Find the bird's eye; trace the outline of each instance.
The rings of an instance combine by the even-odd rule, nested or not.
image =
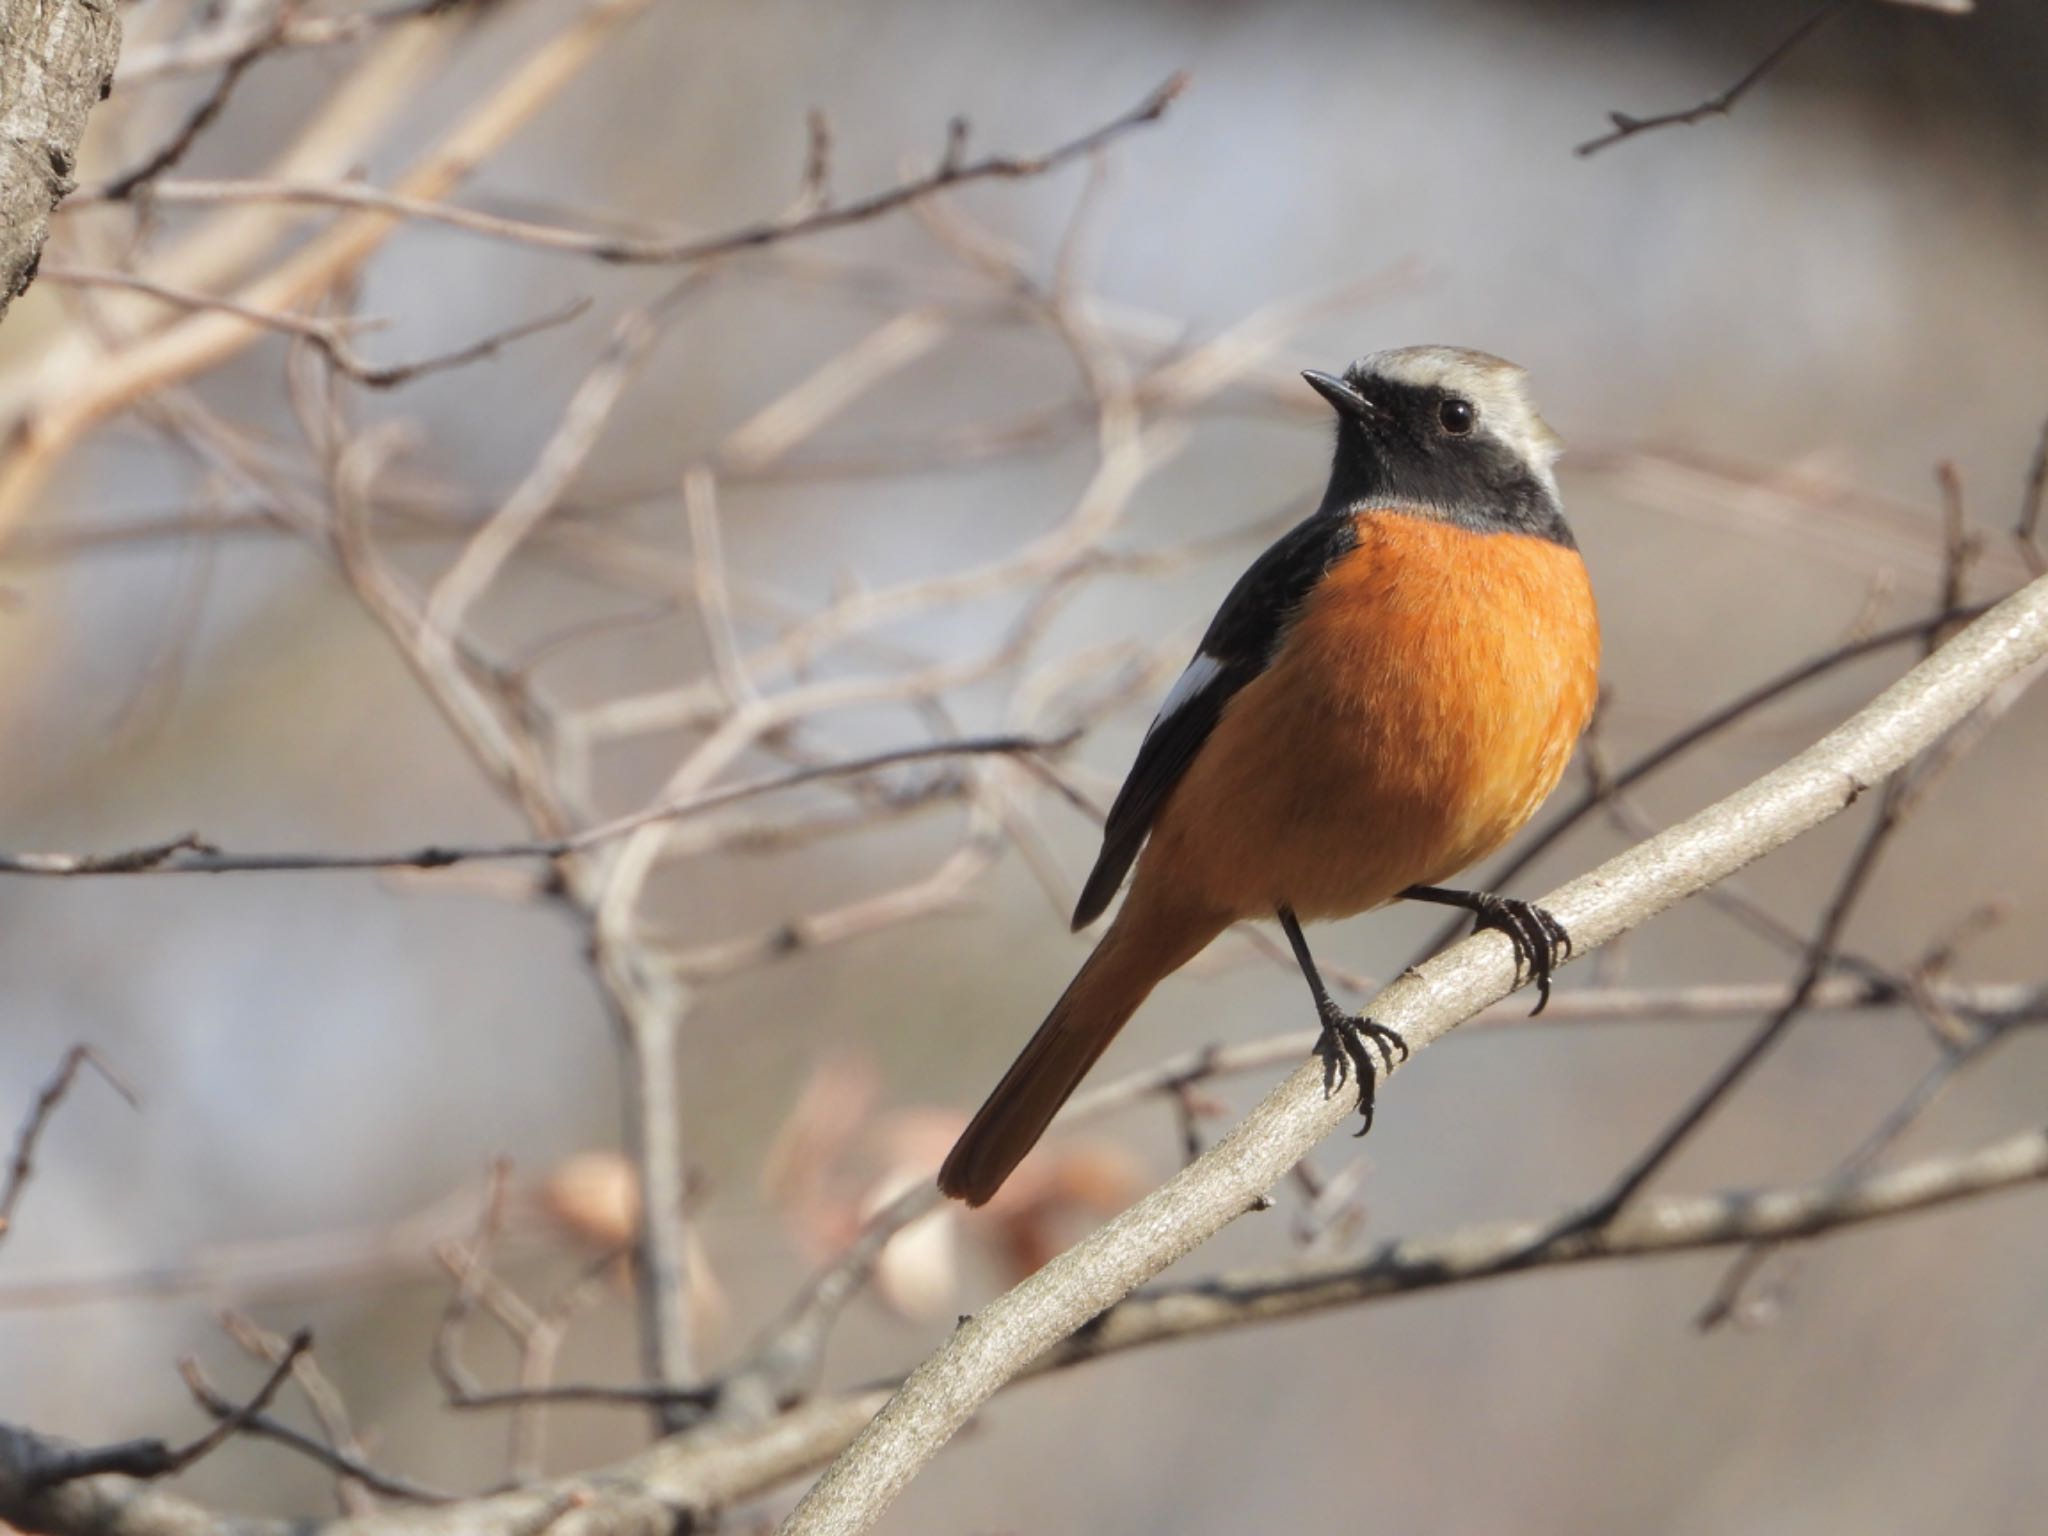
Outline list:
[[[1476,409],[1469,400],[1451,395],[1442,401],[1439,408],[1439,420],[1442,427],[1447,433],[1460,436],[1468,434],[1472,429],[1476,419]]]

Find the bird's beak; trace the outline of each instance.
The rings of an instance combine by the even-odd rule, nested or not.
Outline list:
[[[1382,415],[1380,408],[1343,379],[1317,370],[1305,370],[1302,377],[1342,416],[1363,422],[1377,421]]]

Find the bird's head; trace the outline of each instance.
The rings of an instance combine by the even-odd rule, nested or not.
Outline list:
[[[1309,370],[1304,377],[1339,413],[1337,445],[1325,511],[1377,504],[1405,507],[1481,530],[1532,533],[1570,543],[1552,467],[1563,445],[1534,409],[1523,368],[1485,353],[1443,346],[1418,346],[1369,354],[1337,376]]]

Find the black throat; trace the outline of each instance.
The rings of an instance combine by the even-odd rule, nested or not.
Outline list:
[[[1512,451],[1481,431],[1463,438],[1448,436],[1435,426],[1442,391],[1372,380],[1366,388],[1384,416],[1366,422],[1340,417],[1330,480],[1320,510],[1334,512],[1369,506],[1405,507],[1476,532],[1523,534],[1578,548],[1551,487]]]

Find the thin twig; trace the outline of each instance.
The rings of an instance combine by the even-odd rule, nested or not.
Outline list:
[[[94,1048],[80,1043],[67,1049],[54,1075],[45,1083],[19,1132],[4,1185],[0,1185],[0,1238],[4,1238],[11,1228],[15,1212],[33,1172],[35,1150],[54,1113],[70,1091],[81,1069],[88,1065],[133,1108],[140,1105],[136,1094]]]
[[[1903,816],[1900,809],[1906,779],[1895,777],[1887,781],[1877,814],[1851,859],[1810,942],[1789,996],[1629,1167],[1604,1196],[1578,1219],[1593,1229],[1610,1224],[1640,1190],[1659,1172],[1784,1036],[1800,1016],[1835,955],[1847,922]]]
[[[1953,461],[1944,460],[1936,467],[1936,479],[1941,498],[1943,516],[1942,571],[1938,609],[1956,612],[1965,606],[1971,570],[1982,551],[1982,542],[1970,529],[1961,475]],[[1923,654],[1931,653],[1951,632],[1945,628],[1931,631],[1923,640]]]
[[[231,315],[319,347],[339,370],[365,387],[382,390],[394,388],[434,373],[461,367],[491,357],[508,345],[576,320],[591,307],[589,298],[578,298],[547,314],[508,326],[463,347],[402,364],[372,365],[355,352],[344,339],[348,330],[365,328],[376,322],[342,322],[283,311],[262,309],[230,299],[169,285],[133,273],[47,264],[39,274],[45,281],[91,288],[113,288],[139,293],[190,310],[205,310]]]
[[[257,1392],[238,1407],[231,1407],[209,1430],[176,1449],[157,1438],[140,1439],[98,1447],[76,1449],[45,1461],[28,1480],[28,1492],[37,1494],[69,1481],[111,1473],[142,1479],[155,1479],[180,1473],[244,1430],[267,1406],[290,1374],[297,1357],[312,1346],[311,1330],[302,1328],[292,1336],[285,1357],[276,1365]]]
[[[435,1253],[453,1272],[457,1283],[445,1304],[435,1330],[430,1353],[431,1367],[451,1403],[462,1402],[475,1392],[478,1385],[462,1360],[463,1329],[480,1298],[488,1269],[489,1254],[502,1227],[511,1170],[509,1159],[497,1158],[489,1169],[484,1198],[473,1237],[465,1248],[451,1243],[439,1245]]]
[[[239,1432],[278,1443],[311,1459],[334,1473],[346,1485],[353,1484],[383,1496],[421,1504],[447,1504],[455,1501],[459,1495],[425,1486],[371,1467],[358,1452],[321,1442],[263,1411],[251,1412],[221,1394],[194,1359],[180,1362],[180,1374],[199,1407],[224,1423],[239,1416]],[[297,1373],[309,1357],[305,1351],[293,1356],[291,1347],[295,1340],[284,1340],[282,1351],[265,1351],[277,1367]]]
[[[1073,742],[1073,734],[1055,738],[1005,735],[916,744],[834,762],[815,764],[648,807],[562,837],[477,845],[429,845],[407,850],[356,854],[319,852],[227,853],[191,832],[162,842],[105,854],[45,853],[0,854],[0,875],[64,878],[119,875],[265,873],[301,871],[402,869],[437,870],[464,863],[557,858],[590,850],[648,825],[682,821],[758,796],[907,763],[962,756],[1018,756],[1055,754]]]
[[[1988,1031],[1965,1049],[1944,1052],[1866,1138],[1836,1165],[1827,1182],[1844,1186],[1859,1177],[1936,1102],[1964,1068],[1976,1062],[2001,1035]],[[1786,1246],[1783,1239],[1754,1241],[1736,1257],[1695,1319],[1695,1325],[1704,1333],[1746,1314],[1749,1309],[1744,1297],[1758,1271]]]
[[[1670,126],[1695,124],[1709,117],[1728,115],[1739,101],[1790,54],[1827,23],[1856,4],[1860,0],[1827,0],[1731,86],[1691,107],[1640,118],[1618,111],[1610,111],[1611,131],[1578,145],[1574,153],[1583,158],[1631,137]]]
[[[976,181],[1037,177],[1083,158],[1130,131],[1157,121],[1187,86],[1187,76],[1177,73],[1120,116],[1042,153],[1028,156],[994,155],[971,161],[943,157],[933,170],[851,202],[765,220],[716,234],[675,238],[633,237],[587,232],[467,210],[431,199],[415,198],[345,183],[289,183],[254,181],[184,182],[154,188],[153,195],[164,203],[260,201],[346,206],[384,211],[542,249],[617,264],[680,265],[700,263],[876,219],[942,193]],[[949,145],[958,148],[958,128],[949,132]]]
[[[450,8],[450,0],[398,0],[394,2],[340,14],[262,18],[240,27],[222,26],[168,42],[148,43],[124,51],[117,74],[116,89],[123,93],[160,79],[228,65],[260,38],[268,38],[267,47],[277,52],[339,45],[358,41],[375,31]]]
[[[275,45],[290,16],[290,4],[281,5],[271,20],[228,60],[214,85],[167,142],[131,170],[113,178],[90,194],[94,201],[123,202],[182,160],[200,135],[219,116],[244,74]]]
[[[2031,573],[2037,577],[2048,573],[2048,552],[2044,552],[2038,536],[2044,509],[2048,502],[2048,419],[2044,419],[2035,446],[2022,493],[2019,515],[2014,526],[2014,540]]]

